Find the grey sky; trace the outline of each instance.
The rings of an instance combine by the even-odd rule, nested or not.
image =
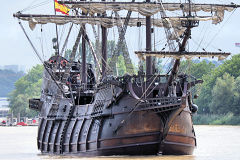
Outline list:
[[[13,64],[24,65],[28,68],[40,62],[37,58],[24,35],[21,29],[18,24],[18,20],[12,16],[12,14],[25,8],[29,6],[33,2],[43,2],[44,0],[35,1],[31,0],[10,0],[1,2],[0,27],[0,65],[8,65]],[[210,40],[217,34],[216,38],[214,40],[208,48],[209,51],[216,51],[217,48],[220,48],[224,51],[229,51],[233,53],[233,54],[240,53],[240,48],[235,47],[235,43],[240,41],[240,17],[239,19],[240,8],[233,13],[230,19],[226,19],[231,14],[226,13],[225,17],[225,21],[220,25],[215,26],[211,25],[202,24],[198,29],[194,29],[192,38],[195,42],[191,41],[190,44],[196,47],[192,48],[197,48],[196,44],[193,43],[199,43],[204,37],[204,40],[199,48],[205,48]],[[127,42],[129,46],[130,51],[134,50],[134,46],[138,45],[139,42],[135,42],[138,35],[138,31],[133,33],[133,28],[129,28],[127,33],[131,33],[127,37]],[[24,13],[45,13],[52,14],[53,12],[52,3],[46,5],[37,9],[33,9]],[[225,2],[229,4],[231,2],[240,3],[238,0],[225,0],[216,0],[211,2],[219,3],[223,3]],[[39,42],[38,37],[39,35],[34,34],[33,37],[35,44]],[[31,32],[26,22],[23,23],[25,27],[31,36]],[[210,2],[208,1],[195,1],[196,2]],[[50,40],[54,37],[49,36],[48,39]],[[52,52],[51,48],[47,49]],[[51,40],[46,43],[51,43]],[[144,38],[142,41],[144,44]],[[205,35],[203,38],[203,33]],[[52,0],[48,1],[52,2]],[[141,34],[144,35],[144,33]]]
[[[1,22],[0,27],[0,65],[6,65],[13,64],[24,65],[28,68],[38,63],[39,63],[39,61],[33,51],[23,33],[20,27],[16,18],[13,18],[13,13],[14,13],[23,9],[29,6],[33,1],[34,0],[8,0],[10,1],[5,1],[1,2],[2,6],[0,17]]]

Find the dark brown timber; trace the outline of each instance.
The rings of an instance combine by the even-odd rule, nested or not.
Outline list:
[[[107,29],[105,27],[101,26],[102,30],[102,77],[106,76],[107,66]],[[105,16],[105,13],[102,15]],[[101,0],[104,1],[106,0]]]
[[[152,47],[151,44],[152,46],[151,41],[151,18],[152,17],[148,16],[146,18],[146,51],[151,51]],[[152,62],[152,57],[147,57],[146,60],[146,75],[151,75],[153,73],[152,68],[153,68],[152,65],[153,65]],[[147,3],[150,3],[150,0],[146,0]]]
[[[82,26],[83,28],[82,43],[82,83],[84,83],[85,84],[87,79],[86,78],[87,75],[86,70],[87,72],[86,67],[86,45],[85,34],[86,36],[85,31],[85,25]]]
[[[86,31],[84,30],[86,30],[85,23],[82,27],[83,31],[82,36],[82,83],[83,83],[85,84],[87,80],[86,76],[87,77],[86,62],[86,37],[85,39],[86,35]],[[86,0],[82,0],[80,1],[84,1]]]

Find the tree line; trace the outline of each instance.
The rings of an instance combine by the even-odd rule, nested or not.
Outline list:
[[[29,109],[28,105],[29,99],[34,98],[39,98],[41,93],[42,78],[43,72],[43,66],[41,65],[36,65],[24,76],[18,80],[15,84],[15,88],[10,94],[9,98],[10,102],[9,106],[10,106],[11,111],[13,111],[14,115],[16,115],[20,112],[21,116],[31,117],[35,117],[37,114],[37,112]]]
[[[199,106],[198,115],[196,115],[194,119],[197,124],[240,124],[240,117],[239,119],[240,111],[240,56],[239,54],[234,56],[230,59],[225,61],[219,66],[211,62],[203,61],[199,63],[195,63],[187,61],[183,62],[180,69],[187,67],[189,63],[191,64],[189,69],[186,71],[190,74],[194,76],[198,79],[203,79],[203,83],[196,86],[195,91],[199,96],[194,102]]]

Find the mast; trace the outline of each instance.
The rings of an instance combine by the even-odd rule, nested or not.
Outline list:
[[[86,28],[84,24],[82,27],[83,28],[82,39],[82,65],[81,63],[82,67],[82,83],[86,83],[87,79],[87,74],[86,59],[86,39],[85,41],[86,34],[85,30]]]
[[[102,77],[106,76],[106,72],[107,58],[107,29],[105,27],[101,26],[102,32]],[[103,13],[102,16],[102,17],[106,17],[105,16],[106,13]],[[106,0],[101,0],[104,1]]]
[[[146,16],[146,51],[151,51],[151,47],[152,49],[151,44],[152,46],[151,41],[151,16]],[[152,65],[152,57],[147,57],[146,60],[146,75],[151,75],[153,73],[152,68],[153,68]],[[150,3],[150,0],[146,0],[147,3]]]
[[[179,47],[179,52],[181,52],[185,51],[187,42],[191,35],[191,28],[198,26],[199,22],[195,21],[187,20],[189,21],[185,21],[185,25],[184,26],[184,21],[182,21],[183,25],[183,26],[187,28],[185,31],[184,36],[182,43]],[[171,73],[168,80],[167,84],[165,88],[164,95],[167,96],[169,91],[168,88],[172,83],[173,81],[176,77],[179,69],[180,63],[180,59],[178,59],[180,58],[176,59]],[[191,0],[188,0],[189,4],[189,10],[188,17],[192,17],[191,10]]]
[[[58,32],[58,28],[56,23],[55,27],[56,25],[55,30],[56,28],[56,34],[57,44],[56,53],[59,57],[59,43]],[[55,2],[56,4],[55,0],[53,0],[54,2],[54,12],[56,16],[56,9]]]
[[[82,65],[81,63],[82,67],[82,82],[84,85],[87,81],[87,74],[86,59],[86,39],[85,41],[86,34],[85,30],[86,28],[84,23],[82,26],[82,32],[83,30],[82,35]],[[84,15],[85,15],[83,11],[82,13]],[[87,1],[85,0],[80,0],[83,1]]]

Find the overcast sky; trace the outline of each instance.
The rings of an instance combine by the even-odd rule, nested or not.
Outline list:
[[[10,64],[24,65],[28,68],[32,67],[40,62],[34,53],[18,23],[18,20],[12,16],[14,12],[15,13],[22,10],[30,5],[42,2],[46,2],[46,0],[11,0],[7,1],[1,1],[0,28],[0,65],[12,65]],[[206,50],[213,51],[219,48],[227,52],[232,52],[233,54],[240,53],[240,48],[235,47],[235,43],[240,42],[240,9],[238,9],[230,17],[230,13],[225,14],[226,19],[222,24],[217,26],[204,24],[198,29],[194,29],[193,34],[194,44],[191,40],[190,44],[195,45],[195,49],[197,47],[195,43],[201,41],[201,39],[205,39],[204,40],[199,48],[204,48],[208,45],[210,40],[214,39]],[[52,0],[48,0],[49,3],[43,6],[36,9],[29,10],[23,13],[38,13],[53,14]],[[131,33],[127,37],[127,42],[131,51],[133,51],[135,48],[131,46],[136,46],[138,42],[134,41],[133,39],[138,36],[138,32],[133,32],[133,28],[130,28],[127,33]],[[211,2],[220,3],[228,3],[233,2],[237,3],[239,0],[225,0],[216,0]],[[39,36],[33,33],[32,37],[35,41],[35,42],[39,41]],[[31,31],[30,31],[26,22],[23,22],[26,29],[31,37]],[[46,35],[44,37],[50,40],[54,37]],[[208,1],[199,1],[198,2],[210,2]],[[52,52],[51,47],[48,51]]]

